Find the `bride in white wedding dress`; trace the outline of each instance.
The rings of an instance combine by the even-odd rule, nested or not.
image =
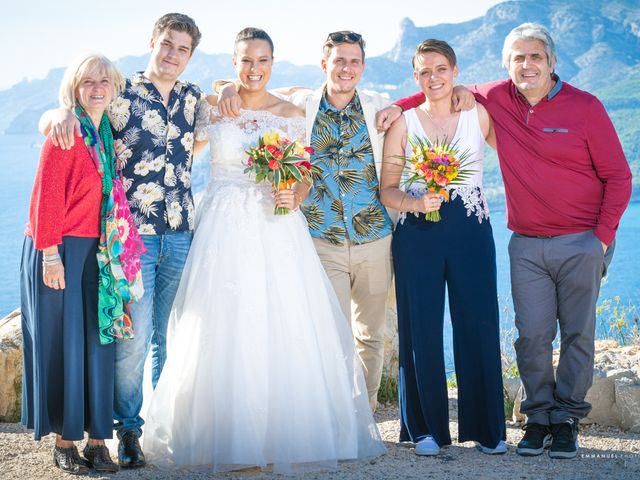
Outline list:
[[[234,57],[244,109],[239,118],[221,118],[212,106],[207,130],[211,151],[211,180],[198,207],[195,234],[174,306],[168,335],[169,343],[168,358],[148,410],[144,439],[144,454],[155,465],[225,471],[257,466],[283,472],[336,466],[337,461],[375,457],[385,452],[369,406],[367,392],[350,329],[313,246],[303,214],[297,210],[285,215],[273,215],[274,199],[269,183],[257,184],[243,171],[248,149],[257,144],[258,136],[274,129],[289,138],[304,138],[304,120],[299,109],[265,92],[271,70],[273,46],[266,32],[247,28],[237,35]],[[294,209],[307,189],[298,184],[299,191],[278,193],[275,203]]]

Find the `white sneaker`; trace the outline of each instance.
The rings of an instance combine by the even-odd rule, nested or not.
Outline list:
[[[415,451],[416,455],[429,456],[434,456],[439,454],[440,448],[432,436],[427,436],[415,444]]]
[[[501,440],[495,448],[489,448],[482,445],[479,442],[475,442],[476,448],[481,452],[488,455],[494,455],[503,454],[507,452],[507,447],[505,442]]]

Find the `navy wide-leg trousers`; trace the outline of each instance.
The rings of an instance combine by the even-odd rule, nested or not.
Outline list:
[[[442,218],[440,222],[431,222],[409,213],[403,223],[398,225],[393,237],[392,250],[395,270],[399,340],[399,388],[401,431],[400,440],[417,442],[430,434],[441,447],[450,444],[448,401],[443,344],[445,288],[448,294],[453,331],[454,358],[458,389],[459,442],[474,440],[489,448],[495,447],[506,436],[499,336],[499,315],[497,299],[495,248],[490,222],[486,219],[480,223],[475,215],[469,216],[460,197],[443,204],[440,210]]]
[[[53,431],[67,440],[82,440],[86,430],[93,439],[112,438],[112,429],[115,344],[101,345],[99,341],[98,322],[98,289],[97,238],[64,237],[59,249],[65,269],[65,290],[56,290],[45,286],[42,279],[42,252],[35,249],[31,238],[26,236],[23,247],[21,270],[21,296],[23,347],[23,376],[22,423],[33,430],[36,441]]]

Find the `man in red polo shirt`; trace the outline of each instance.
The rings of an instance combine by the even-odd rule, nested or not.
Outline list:
[[[476,98],[491,113],[496,134],[498,155],[505,186],[508,226],[514,232],[509,245],[512,290],[518,339],[515,344],[518,365],[526,396],[520,409],[528,416],[524,438],[518,444],[517,453],[526,456],[540,455],[548,445],[551,458],[574,458],[578,449],[578,421],[589,413],[591,406],[584,398],[592,383],[595,328],[595,308],[601,281],[613,256],[615,232],[631,195],[631,173],[616,132],[603,106],[597,98],[562,81],[554,71],[557,57],[554,43],[545,27],[526,22],[512,30],[504,40],[503,65],[509,72],[510,79],[470,87]],[[378,115],[378,126],[385,126],[399,116],[401,110],[415,107],[425,100],[421,93],[401,100]],[[560,327],[561,352],[555,379],[552,363],[552,351],[558,323]]]

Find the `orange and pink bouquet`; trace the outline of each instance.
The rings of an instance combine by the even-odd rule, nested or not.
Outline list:
[[[291,189],[295,182],[312,182],[310,156],[314,152],[313,148],[303,145],[297,140],[292,141],[275,131],[269,131],[258,138],[258,145],[245,153],[249,155],[244,173],[255,173],[256,184],[265,180],[270,182],[275,192],[285,189]],[[274,214],[289,214],[289,209],[284,207],[275,207]]]
[[[434,192],[440,194],[444,200],[449,200],[448,186],[462,183],[474,172],[468,169],[469,159],[471,155],[469,151],[458,152],[457,142],[450,143],[445,140],[433,142],[423,137],[415,136],[408,139],[412,148],[412,155],[397,157],[405,161],[405,166],[408,170],[404,176],[403,183],[407,191],[411,185],[417,183],[428,192]],[[436,222],[441,220],[440,211],[436,211],[425,213],[426,220]]]

